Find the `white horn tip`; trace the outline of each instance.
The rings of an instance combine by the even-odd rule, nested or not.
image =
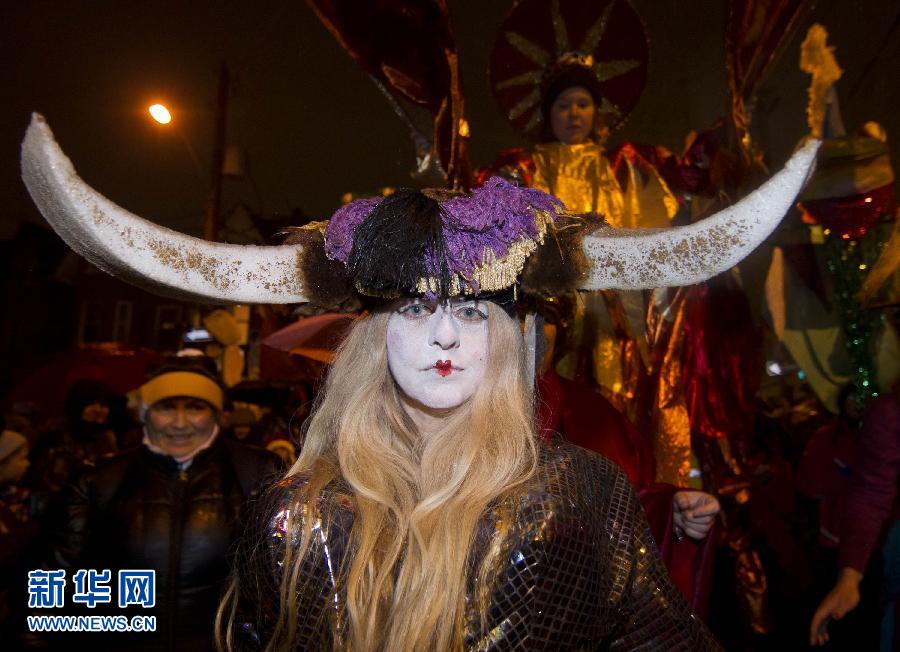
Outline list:
[[[584,239],[585,252],[594,266],[581,289],[638,289],[655,287],[687,285],[703,281],[737,264],[763,241],[777,226],[813,172],[815,159],[822,140],[808,139],[791,157],[783,169],[739,202],[691,225],[667,229],[599,230]]]
[[[98,193],[79,178],[71,162],[58,145],[47,122],[41,114],[34,112],[22,144],[21,161],[22,177],[36,205],[52,227],[70,247],[102,270],[160,294],[186,299],[219,303],[298,303],[306,301],[298,261],[302,254],[302,247],[295,245],[264,247],[232,245],[201,240],[165,228],[132,214]]]

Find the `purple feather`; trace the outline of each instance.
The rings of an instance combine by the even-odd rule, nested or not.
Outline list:
[[[383,197],[369,197],[349,202],[336,211],[327,223],[325,237],[325,251],[328,258],[346,263],[349,258],[353,245],[353,239],[357,228],[380,202]]]
[[[474,190],[471,197],[456,198],[443,202],[445,235],[448,247],[450,269],[464,278],[471,279],[473,269],[484,262],[486,250],[490,250],[496,259],[505,256],[512,244],[526,238],[533,239],[538,233],[534,210],[546,211],[555,221],[558,212],[564,209],[562,202],[548,194],[536,189],[518,187],[499,177],[492,177],[481,188]]]

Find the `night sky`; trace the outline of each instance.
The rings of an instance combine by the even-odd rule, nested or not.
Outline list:
[[[10,238],[23,220],[40,221],[18,176],[18,148],[31,111],[41,111],[82,177],[103,194],[144,217],[187,232],[199,233],[207,189],[213,127],[213,110],[218,67],[224,60],[232,74],[227,142],[245,149],[254,186],[248,179],[225,181],[224,212],[240,200],[265,213],[288,213],[297,207],[313,217],[327,218],[345,191],[368,191],[384,185],[403,185],[415,159],[404,127],[371,82],[342,50],[303,1],[237,2],[53,2],[30,0],[3,4],[2,39],[4,100],[0,133],[0,198],[3,208],[0,238]],[[846,73],[838,88],[848,128],[870,119],[881,121],[897,141],[900,46],[896,25],[900,1],[870,0],[863,2],[819,2],[761,90],[756,117],[760,142],[778,167],[805,131],[805,96],[808,79],[797,67],[799,43],[811,21],[824,22]],[[638,107],[619,137],[661,144],[678,151],[688,130],[708,127],[723,111],[726,101],[723,44],[724,1],[642,0],[633,2],[647,23],[651,46],[650,81]],[[474,164],[486,165],[501,148],[523,143],[501,116],[489,92],[485,71],[491,46],[510,0],[449,0],[462,64]],[[183,136],[195,150],[204,170],[199,175],[182,137],[151,122],[145,108],[155,100],[172,105]]]

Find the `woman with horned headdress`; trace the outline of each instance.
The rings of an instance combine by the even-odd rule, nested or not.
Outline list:
[[[621,470],[606,459],[560,441],[542,443],[535,437],[532,400],[533,320],[523,335],[514,309],[522,288],[634,288],[695,283],[735,264],[771,232],[806,178],[817,144],[805,146],[783,171],[740,203],[699,225],[658,232],[580,231],[568,228],[571,218],[556,198],[494,179],[468,197],[413,190],[347,204],[328,222],[299,231],[293,242],[277,247],[248,247],[204,242],[158,227],[112,204],[80,180],[40,116],[35,117],[23,144],[23,177],[37,205],[64,240],[100,267],[160,292],[215,301],[340,302],[352,291],[369,300],[370,312],[350,331],[329,374],[298,461],[260,504],[237,555],[233,581],[220,608],[217,631],[228,649],[460,650],[465,649],[717,649],[717,645],[668,579],[634,491]]]
[[[219,615],[225,643],[239,647],[233,636],[247,625],[272,647],[431,650],[501,647],[580,649],[615,641],[618,647],[650,643],[712,649],[716,644],[675,591],[657,554],[637,497],[623,473],[607,460],[560,441],[539,445],[532,420],[532,379],[516,310],[517,291],[541,284],[540,252],[523,267],[549,231],[566,228],[561,202],[539,190],[519,188],[494,178],[470,197],[404,189],[385,199],[356,201],[339,210],[325,226],[324,254],[345,266],[355,289],[368,299],[370,314],[351,331],[339,352],[308,428],[301,456],[286,479],[273,489],[238,558],[234,580]],[[572,259],[569,271],[577,278],[580,265]],[[309,232],[297,239],[312,248]]]

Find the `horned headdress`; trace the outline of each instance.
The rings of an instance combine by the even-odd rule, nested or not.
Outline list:
[[[488,296],[518,287],[527,292],[551,294],[568,289],[635,289],[686,285],[703,281],[736,265],[773,231],[804,184],[814,163],[818,141],[810,141],[797,151],[782,170],[737,204],[690,226],[634,230],[588,227],[586,221],[568,214],[558,200],[538,190],[516,187],[496,177],[467,196],[435,191],[402,190],[389,197],[357,200],[339,209],[330,221],[298,230],[289,243],[277,246],[230,245],[194,238],[154,224],[119,207],[82,181],[55,141],[47,122],[35,114],[22,144],[22,174],[31,196],[50,224],[72,249],[109,273],[158,293],[212,303],[290,303],[339,301],[342,293],[354,292],[367,296]]]

